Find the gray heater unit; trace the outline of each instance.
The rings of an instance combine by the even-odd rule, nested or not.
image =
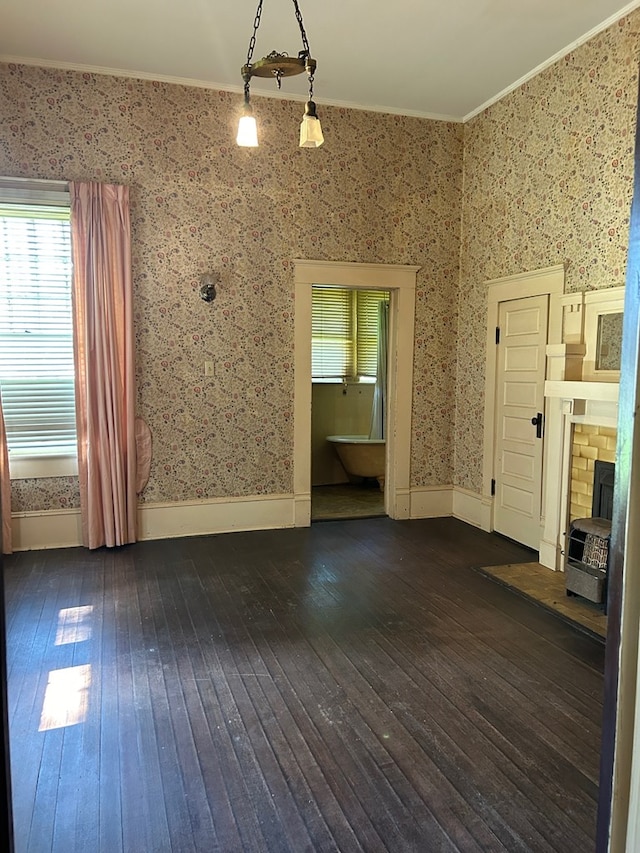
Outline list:
[[[606,612],[607,577],[615,474],[615,464],[596,461],[594,468],[594,490],[592,506],[592,517],[576,519],[571,523],[568,540],[567,563],[565,569],[567,595],[579,595],[595,603],[601,604]]]

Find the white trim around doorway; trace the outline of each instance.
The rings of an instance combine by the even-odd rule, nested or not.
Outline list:
[[[411,419],[416,276],[421,267],[415,266],[319,261],[298,259],[293,262],[295,271],[294,456],[294,524],[298,527],[309,526],[311,517],[311,314],[313,285],[386,290],[390,292],[390,305],[388,407],[387,467],[385,483],[385,510],[392,519],[409,518],[411,513],[410,474]]]

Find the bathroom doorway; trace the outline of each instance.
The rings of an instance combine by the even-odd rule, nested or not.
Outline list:
[[[386,466],[384,492],[385,513],[393,519],[408,519],[411,514],[410,464],[411,456],[411,421],[416,280],[420,266],[304,260],[293,260],[295,291],[294,428],[293,511],[293,526],[306,527],[311,523],[311,416],[312,398],[311,367],[312,288],[315,284],[374,290],[386,290],[390,292],[388,387],[386,454]]]
[[[390,294],[389,290],[313,285],[312,290],[312,346],[311,371],[312,393],[311,420],[311,521],[384,516],[385,512],[384,492],[386,468],[386,454],[389,320]]]

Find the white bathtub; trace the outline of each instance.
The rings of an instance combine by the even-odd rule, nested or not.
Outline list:
[[[328,442],[332,443],[343,466],[348,475],[352,476],[377,479],[381,490],[384,490],[386,451],[385,440],[370,439],[365,435],[334,435],[326,437]]]

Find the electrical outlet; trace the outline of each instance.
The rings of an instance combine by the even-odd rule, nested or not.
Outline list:
[[[204,361],[204,376],[215,376],[215,366],[213,361]]]

